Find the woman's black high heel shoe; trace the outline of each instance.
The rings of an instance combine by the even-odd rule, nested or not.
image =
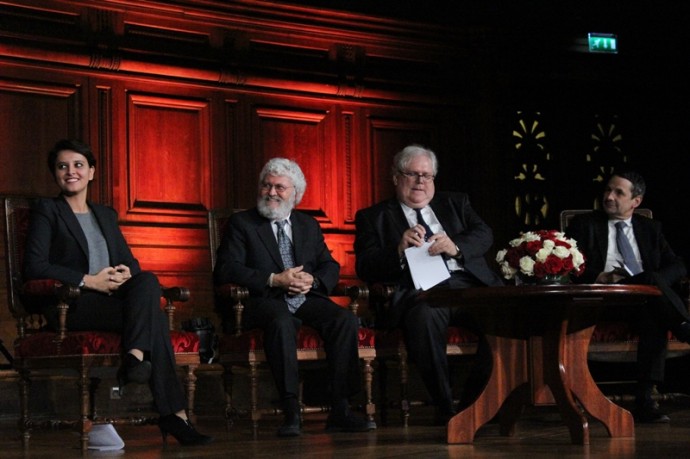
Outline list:
[[[207,436],[199,433],[194,427],[189,420],[184,420],[175,414],[171,414],[159,418],[159,426],[164,443],[167,443],[167,435],[171,434],[181,445],[186,446],[202,445],[207,444],[213,441],[213,437]]]

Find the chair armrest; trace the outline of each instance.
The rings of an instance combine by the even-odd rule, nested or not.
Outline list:
[[[176,287],[169,287],[161,286],[162,293],[162,297],[166,299],[167,302],[185,302],[189,300],[190,296],[190,292],[188,288],[175,286]]]
[[[348,296],[350,300],[348,307],[353,313],[357,314],[359,307],[360,303],[368,301],[369,297],[369,289],[367,285],[361,284],[353,285],[343,286],[344,290],[344,296]]]
[[[384,322],[391,304],[393,295],[397,288],[397,284],[383,283],[374,283],[369,285],[369,300],[370,308],[373,312],[375,319],[375,324],[377,328]]]
[[[215,292],[218,299],[223,302],[228,302],[234,314],[235,324],[234,334],[237,336],[241,334],[242,330],[242,315],[244,307],[242,301],[247,299],[249,296],[248,288],[236,284],[228,283],[216,287]]]
[[[374,283],[369,286],[370,297],[372,301],[384,309],[388,309],[393,294],[397,288],[397,284]]]
[[[175,302],[185,302],[189,300],[190,296],[189,288],[176,286],[172,287],[161,286],[161,295],[165,300],[165,311],[168,317],[170,331],[174,330],[174,322]]]
[[[58,319],[58,326],[56,342],[60,343],[64,340],[67,331],[66,324],[66,319],[69,308],[69,303],[80,296],[81,291],[78,286],[70,284],[63,284],[62,282],[52,279],[40,279],[28,281],[23,283],[21,292],[22,300],[27,306],[40,305],[46,302],[46,297],[57,299]],[[20,336],[23,336],[23,330],[20,330]]]
[[[80,290],[78,286],[70,284],[63,284],[62,282],[52,279],[42,279],[38,280],[33,280],[25,282],[22,286],[22,294],[27,296],[50,297],[55,297],[61,300],[65,301],[79,297],[80,294]]]

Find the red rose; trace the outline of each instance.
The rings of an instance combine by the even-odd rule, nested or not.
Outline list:
[[[544,263],[545,267],[545,271],[549,274],[560,274],[563,270],[563,260],[555,256],[551,255],[546,259]]]
[[[543,247],[542,243],[543,242],[538,240],[536,241],[530,241],[525,243],[525,247],[526,251],[529,256],[534,257],[539,250]]]

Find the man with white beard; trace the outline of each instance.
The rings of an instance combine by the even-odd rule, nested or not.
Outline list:
[[[243,314],[244,329],[259,328],[264,331],[264,345],[267,359],[283,404],[284,422],[278,430],[277,436],[297,436],[301,434],[298,398],[299,380],[296,352],[297,333],[301,324],[315,328],[325,343],[328,363],[331,409],[326,425],[327,432],[355,432],[369,430],[366,421],[349,410],[349,397],[360,391],[360,377],[357,345],[358,341],[358,321],[355,315],[331,301],[328,296],[338,282],[340,265],[331,256],[318,223],[313,217],[293,209],[303,198],[307,183],[298,164],[285,158],[273,158],[266,163],[259,176],[257,204],[255,208],[233,214],[230,218],[217,253],[217,261],[214,271],[214,284],[237,283],[248,288],[250,295]]]

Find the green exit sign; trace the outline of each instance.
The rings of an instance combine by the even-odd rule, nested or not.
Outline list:
[[[617,40],[616,35],[610,34],[605,34],[589,33],[588,36],[589,52],[598,53],[618,53]]]

